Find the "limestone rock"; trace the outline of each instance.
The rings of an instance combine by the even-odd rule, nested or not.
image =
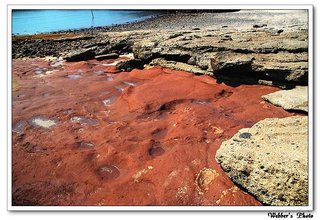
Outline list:
[[[297,86],[297,87],[291,90],[283,90],[279,91],[266,95],[262,96],[263,99],[277,106],[279,106],[285,109],[286,110],[292,110],[299,111],[308,112],[308,87],[306,86]]]
[[[308,205],[308,116],[293,116],[281,119],[277,118],[271,118],[260,121],[250,128],[242,129],[230,139],[222,143],[216,154],[216,159],[223,169],[233,181],[245,188],[259,200],[268,205],[284,205],[297,206]]]
[[[159,59],[155,59],[148,65],[153,66],[158,66],[156,65],[166,68],[170,68],[172,69],[186,71],[191,72],[197,74],[207,74],[206,71],[203,70],[196,66],[187,64],[185,63],[172,61],[168,61],[162,58],[157,58]]]

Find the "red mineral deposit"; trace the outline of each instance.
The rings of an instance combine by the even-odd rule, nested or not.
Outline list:
[[[215,160],[215,153],[223,141],[229,139],[241,128],[250,127],[257,122],[266,118],[289,116],[293,114],[263,101],[260,96],[280,90],[274,87],[259,85],[241,85],[237,87],[228,86],[223,83],[218,84],[214,78],[205,75],[199,76],[186,72],[170,70],[157,67],[146,70],[135,69],[130,72],[117,72],[109,62],[93,60],[71,63],[65,62],[62,67],[51,67],[49,62],[37,59],[13,60],[13,79],[15,86],[12,95],[13,118],[12,149],[12,199],[14,205],[187,205],[197,205],[224,206],[239,205],[246,206],[261,205],[254,197],[236,186],[226,175]],[[47,127],[35,126],[29,120],[37,116],[42,116],[43,120],[55,119],[56,124]],[[76,74],[81,77],[65,77]]]

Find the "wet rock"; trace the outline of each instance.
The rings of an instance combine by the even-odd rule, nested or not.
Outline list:
[[[90,48],[86,49],[83,49],[77,50],[70,52],[65,56],[62,58],[69,62],[73,62],[80,61],[88,60],[94,58],[95,54],[95,49],[97,48]]]
[[[206,76],[196,76],[192,73],[156,67],[112,74],[114,81],[107,81],[108,68],[99,64],[108,64],[108,61],[100,62],[93,60],[64,64],[64,69],[59,69],[51,75],[48,83],[39,83],[39,78],[34,77],[33,71],[35,66],[47,67],[50,63],[32,59],[20,60],[13,60],[13,79],[23,86],[12,94],[13,102],[13,126],[28,115],[41,114],[53,115],[61,121],[60,125],[48,129],[25,129],[22,135],[12,134],[13,152],[13,188],[18,189],[29,182],[46,181],[52,182],[71,179],[76,183],[73,192],[58,188],[63,192],[53,199],[43,187],[36,191],[27,191],[22,194],[13,190],[13,198],[19,196],[21,204],[29,204],[26,200],[31,198],[39,205],[57,204],[84,205],[222,205],[261,205],[255,198],[241,190],[233,191],[234,184],[221,169],[216,169],[218,165],[212,158],[212,152],[216,152],[224,138],[232,136],[239,127],[250,126],[263,118],[292,116],[292,114],[270,104],[266,110],[261,102],[261,96],[279,90],[273,87],[258,85],[254,86],[242,85],[236,88],[217,82],[214,78]],[[79,70],[86,76],[76,81],[77,86],[64,76],[68,73],[80,74]],[[197,173],[208,164],[220,175],[213,178],[214,172],[203,172],[194,185]],[[113,179],[113,168],[99,168],[104,165],[115,166],[121,175]],[[116,101],[109,106],[104,106],[103,100],[116,96]],[[105,70],[106,75],[101,76],[94,73],[95,70]],[[120,95],[114,86],[120,86],[125,89]],[[251,139],[236,137],[240,140],[252,140],[253,133]],[[49,97],[42,96],[45,92],[50,93]],[[177,201],[176,191],[186,194],[179,194]],[[21,75],[29,69],[29,74]],[[33,192],[32,196],[26,193]],[[22,94],[26,96],[18,98]]]
[[[266,95],[262,96],[263,99],[277,106],[279,106],[289,111],[297,111],[308,112],[308,87],[297,86],[297,87],[291,90],[285,90],[279,91]]]
[[[95,145],[93,142],[89,141],[80,141],[82,142],[77,142],[75,145],[76,148],[81,149],[87,149],[94,148],[95,146]]]
[[[99,125],[99,121],[95,119],[91,118],[88,118],[80,116],[77,116],[73,117],[69,120],[74,123],[79,123],[83,125],[85,125],[98,126]]]
[[[136,86],[136,83],[124,81],[123,83],[129,86],[134,87]]]
[[[78,79],[82,77],[82,75],[78,74],[70,74],[66,75],[67,78],[72,79]]]
[[[217,161],[232,180],[246,189],[264,203],[270,205],[290,205],[299,206],[308,204],[308,117],[304,116],[294,116],[281,119],[271,118],[260,121],[250,128],[242,129],[230,139],[222,143],[215,156]],[[251,133],[250,138],[242,138],[245,133]]]
[[[116,100],[116,97],[114,96],[111,97],[102,101],[105,106],[109,106],[113,104]]]
[[[50,128],[56,125],[57,123],[57,119],[50,118],[46,116],[35,116],[28,120],[30,124],[34,127],[49,128]]]
[[[200,105],[206,105],[210,103],[208,100],[201,100],[196,99],[192,100],[192,103]]]
[[[114,86],[114,87],[117,91],[121,93],[125,90],[126,86],[122,85],[116,85],[118,86]]]
[[[115,79],[110,75],[108,76],[107,77],[107,81],[113,81]]]
[[[103,165],[99,167],[97,171],[98,176],[103,180],[112,180],[118,178],[120,175],[120,171],[116,166],[112,165]]]
[[[156,146],[149,149],[149,155],[155,157],[160,156],[165,153],[165,151],[162,147],[158,146]]]
[[[12,131],[18,134],[22,134],[23,133],[25,129],[28,124],[25,120],[21,120],[17,122],[13,128]]]
[[[94,58],[99,61],[107,59],[115,59],[119,57],[119,54],[115,53],[109,53],[111,54],[106,54],[95,56]]]

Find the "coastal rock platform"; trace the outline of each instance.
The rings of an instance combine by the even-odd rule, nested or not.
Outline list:
[[[50,61],[43,59],[17,59],[13,61],[13,149],[12,175],[14,205],[262,205],[255,198],[237,187],[216,162],[214,156],[222,142],[232,137],[239,129],[252,126],[257,122],[266,118],[277,117],[281,118],[295,115],[262,100],[260,96],[280,90],[278,88],[260,85],[243,85],[236,87],[229,86],[205,75],[199,76],[187,72],[171,70],[157,66],[149,69],[117,73],[115,64],[125,58],[119,58],[115,60],[91,60],[78,62]],[[41,126],[33,126],[34,120]]]
[[[309,75],[308,44],[308,18],[306,10],[242,10],[226,13],[192,13],[184,14],[176,13],[129,24],[79,30],[12,37],[12,205],[142,205],[177,206],[181,205],[204,206],[306,205],[308,183],[306,146],[308,105],[307,92]],[[298,140],[291,141],[292,134],[296,134]]]

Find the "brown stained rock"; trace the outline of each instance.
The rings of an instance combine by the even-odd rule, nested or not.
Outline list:
[[[242,129],[230,139],[223,142],[215,156],[217,161],[232,180],[246,189],[255,196],[262,202],[269,205],[278,205],[301,206],[308,205],[308,116],[293,116],[281,119],[277,118],[271,118],[260,121],[250,128]]]

